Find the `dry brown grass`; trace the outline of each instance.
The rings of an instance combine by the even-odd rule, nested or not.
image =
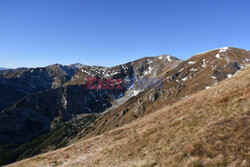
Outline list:
[[[224,81],[207,90],[202,91],[192,96],[185,100],[163,108],[122,127],[111,131],[99,136],[80,141],[68,147],[52,152],[44,154],[22,161],[8,166],[18,166],[22,167],[35,166],[115,166],[123,167],[134,166],[146,167],[159,166],[197,166],[249,166],[249,131],[249,113],[250,105],[249,101],[250,91],[250,67],[232,78]]]

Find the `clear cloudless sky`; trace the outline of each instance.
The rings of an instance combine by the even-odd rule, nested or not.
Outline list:
[[[0,0],[0,67],[16,68],[17,67],[30,67],[45,66],[56,63],[65,64],[80,63],[90,65],[112,66],[128,62],[146,56],[155,56],[163,54],[170,54],[181,59],[186,59],[200,52],[227,46],[250,49],[250,0]]]

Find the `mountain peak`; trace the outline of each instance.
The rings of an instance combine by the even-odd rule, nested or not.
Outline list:
[[[173,56],[169,55],[159,55],[161,56],[156,56],[156,58],[161,59],[165,59],[169,61],[170,62],[174,60],[179,60],[179,59]]]
[[[223,52],[234,50],[243,50],[247,51],[249,50],[234,47],[220,47],[222,48],[217,48],[203,52],[198,53],[194,55],[200,55],[211,52],[216,51],[220,50],[218,51]]]

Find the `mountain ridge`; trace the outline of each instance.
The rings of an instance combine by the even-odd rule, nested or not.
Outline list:
[[[83,139],[67,147],[18,162],[7,166],[19,166],[23,165],[36,166],[54,165],[71,166],[115,166],[119,164],[119,166],[181,166],[249,166],[249,161],[247,158],[247,124],[249,92],[249,66],[233,77],[225,80],[213,86],[209,89],[201,91],[182,101],[164,107],[157,111],[146,116],[139,120],[92,138],[87,139]],[[237,84],[240,80],[241,85]]]
[[[23,81],[22,77],[26,78],[25,83],[30,82],[33,75],[36,79],[40,71],[46,72],[48,76],[42,75],[49,81],[47,87],[38,91],[30,92],[9,108],[3,110],[0,114],[1,125],[0,134],[0,143],[5,144],[21,143],[9,153],[10,159],[6,158],[8,163],[35,155],[44,151],[52,150],[57,148],[61,145],[67,145],[81,138],[90,138],[107,132],[137,119],[151,113],[165,105],[169,105],[178,101],[181,101],[198,92],[204,89],[209,89],[212,85],[217,84],[221,81],[231,77],[239,70],[243,68],[248,64],[250,57],[250,51],[230,47],[228,48],[222,48],[196,55],[184,61],[168,55],[142,58],[138,60],[109,68],[97,66],[88,66],[76,64],[79,68],[73,66],[67,67],[57,64],[43,68],[31,69],[21,69],[17,72],[5,72],[0,74],[2,81],[9,79],[15,78],[14,83],[19,79]],[[124,89],[120,90],[86,90],[86,79],[89,77],[97,77],[105,79],[112,78],[112,79],[121,78],[125,80]],[[135,85],[143,79],[150,80],[158,79],[162,78],[162,87],[159,89],[154,88],[134,89]],[[51,141],[41,142],[45,134]],[[55,138],[56,130],[63,132]],[[85,119],[86,115],[90,117],[91,123]],[[28,127],[32,124],[32,131]],[[29,149],[35,146],[38,149]],[[43,83],[39,79],[38,84]],[[82,122],[82,126],[76,126]],[[67,130],[70,126],[71,132]],[[14,152],[16,157],[12,155]]]

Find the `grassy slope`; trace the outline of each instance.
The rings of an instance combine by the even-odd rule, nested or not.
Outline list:
[[[244,59],[250,57],[250,51],[241,50],[233,48],[230,48],[230,51],[226,55],[228,59],[233,60],[228,64],[227,58],[219,59],[214,56],[219,53],[220,49],[218,49],[194,56],[187,60],[182,62],[176,67],[172,69],[169,69],[162,73],[160,77],[164,79],[163,84],[163,89],[157,90],[153,89],[149,89],[130,99],[126,102],[113,109],[107,113],[99,120],[94,128],[95,129],[83,138],[88,138],[105,133],[110,130],[120,127],[144,116],[148,114],[158,110],[167,105],[170,105],[202,90],[207,86],[210,86],[214,84],[227,78],[227,74],[234,74],[237,69],[236,65],[232,62],[238,62],[240,65]],[[187,80],[180,82],[183,78],[187,78]],[[189,64],[189,62],[197,62],[194,64]],[[158,97],[156,101],[151,99]],[[217,79],[211,77],[215,75]],[[176,75],[176,78],[172,77]],[[206,60],[204,65],[204,60]]]
[[[191,96],[187,99],[165,107],[159,110],[120,128],[113,130],[102,135],[85,140],[80,141],[68,147],[52,152],[47,153],[10,165],[11,166],[37,166],[41,165],[60,166],[140,166],[249,166],[249,155],[248,151],[249,141],[249,111],[250,105],[249,101],[250,93],[250,69],[249,67],[232,78],[224,81],[208,89]]]

